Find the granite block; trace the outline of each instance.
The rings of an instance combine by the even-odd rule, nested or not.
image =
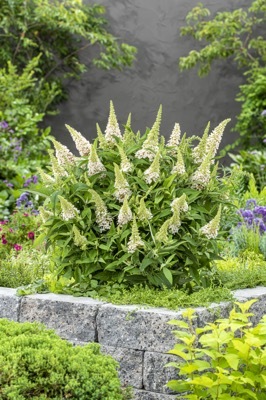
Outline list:
[[[135,388],[142,388],[143,386],[142,378],[143,362],[143,353],[142,351],[124,348],[119,348],[108,346],[101,346],[102,353],[110,355],[119,363],[119,371],[118,369],[120,379],[123,386],[131,386]]]
[[[178,397],[175,395],[164,394],[160,393],[152,392],[141,390],[134,390],[133,395],[134,396],[133,399],[136,400],[185,400],[181,398],[183,397]]]
[[[172,392],[170,389],[165,386],[167,382],[173,379],[177,379],[177,370],[172,367],[165,368],[166,364],[172,361],[177,362],[178,358],[172,355],[159,353],[155,352],[147,352],[147,350],[144,354],[143,375],[143,385],[145,390],[155,392],[166,393],[168,394]]]
[[[43,323],[49,328],[54,329],[63,338],[74,341],[89,342],[97,341],[96,317],[99,307],[104,303],[88,298],[80,298],[66,295],[44,294],[39,294],[37,295],[32,295],[22,298],[20,313],[20,321],[22,322],[26,321],[30,322],[37,321]]]
[[[16,289],[12,289],[8,288],[0,287],[0,318],[6,318],[14,321],[18,321],[19,319],[19,311],[21,299],[20,297],[16,296]]]
[[[138,350],[151,351],[155,350],[162,353],[166,352],[173,347],[176,341],[172,333],[173,327],[166,323],[172,319],[182,319],[182,311],[177,312],[161,308],[155,309],[156,308],[141,309],[134,306],[118,306],[107,304],[101,307],[97,315],[97,321],[98,337],[99,343],[109,346],[120,347],[124,347]]]

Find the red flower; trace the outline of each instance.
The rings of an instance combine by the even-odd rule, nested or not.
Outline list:
[[[28,236],[28,239],[33,240],[34,240],[35,236],[34,232],[30,231],[32,232],[29,232],[27,236]]]
[[[22,246],[18,244],[16,244],[12,247],[17,251],[20,251],[22,248]]]

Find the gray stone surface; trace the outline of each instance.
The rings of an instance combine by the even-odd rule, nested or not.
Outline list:
[[[166,364],[171,361],[177,362],[178,361],[177,357],[171,355],[153,352],[147,352],[147,350],[144,354],[143,377],[143,385],[145,390],[155,392],[167,393],[171,393],[171,390],[165,386],[167,382],[173,379],[177,379],[177,370],[171,367],[164,368]]]
[[[153,351],[155,349],[159,352],[163,353],[169,350],[175,344],[175,339],[170,331],[174,328],[166,323],[172,319],[181,319],[182,311],[178,312],[167,310],[162,308],[158,309],[139,309],[133,306],[117,306],[108,304],[102,306],[99,310],[97,317],[98,340],[101,344],[110,346],[131,348],[132,349]]]
[[[43,323],[49,328],[54,329],[62,338],[85,342],[92,341],[97,341],[96,320],[96,316],[99,307],[102,303],[89,298],[79,298],[71,296],[48,294],[44,294],[40,295],[32,295],[22,298],[20,313],[20,322],[29,321],[29,322],[38,321]]]
[[[0,318],[6,318],[11,320],[18,321],[19,315],[19,310],[21,298],[17,296],[16,295],[16,290],[7,288],[0,287]]]
[[[111,355],[120,365],[119,370],[119,376],[123,385],[126,386],[130,385],[135,388],[142,388],[143,386],[142,378],[143,362],[143,352],[138,350],[129,349],[123,348],[119,348],[108,346],[101,346],[101,350],[103,353]]]
[[[132,111],[132,122],[133,130],[145,131],[146,126],[152,126],[159,104],[163,105],[162,133],[168,137],[176,121],[180,123],[182,132],[186,132],[190,135],[202,133],[209,120],[212,128],[226,117],[234,119],[226,129],[222,145],[232,142],[236,137],[230,130],[240,109],[240,104],[235,99],[239,84],[243,83],[243,78],[231,60],[223,60],[214,63],[208,77],[199,78],[195,69],[181,73],[178,68],[178,59],[188,54],[190,50],[201,47],[193,38],[180,36],[180,27],[185,25],[185,16],[197,4],[199,0],[133,0],[98,0],[97,2],[105,6],[110,27],[115,36],[120,40],[136,46],[138,50],[137,58],[132,68],[127,68],[123,71],[102,71],[89,64],[89,69],[78,82],[72,81],[68,83],[69,100],[60,105],[61,114],[47,119],[46,123],[52,124],[52,133],[74,151],[75,147],[64,125],[66,123],[74,127],[90,139],[96,136],[95,123],[99,123],[102,129],[106,127],[110,98],[114,101],[117,115],[120,123],[125,123],[128,113]],[[204,6],[210,8],[211,12],[230,10],[250,6],[250,0],[204,0]],[[82,59],[86,64],[92,59],[93,49],[89,48],[87,52],[81,53]]]
[[[181,398],[183,397],[176,397],[176,395],[163,394],[161,393],[150,392],[142,390],[134,390],[134,400],[185,400]]]

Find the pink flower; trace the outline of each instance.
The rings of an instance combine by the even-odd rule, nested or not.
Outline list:
[[[4,225],[8,224],[8,221],[6,220],[1,220],[0,223],[0,225]]]
[[[22,248],[22,246],[18,244],[14,244],[13,248],[17,251],[20,251]]]
[[[2,235],[2,244],[4,244],[4,245],[8,243],[5,237],[5,235]]]
[[[28,213],[24,213],[23,216],[28,217],[30,215]]]
[[[30,240],[34,240],[35,236],[34,231],[33,233],[32,231],[27,234],[27,235]]]

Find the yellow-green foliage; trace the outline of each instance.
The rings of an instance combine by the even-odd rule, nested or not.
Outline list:
[[[224,260],[220,260],[215,262],[215,266],[218,279],[223,286],[229,289],[237,289],[242,288],[255,287],[261,285],[266,286],[266,262],[262,254],[257,254],[253,252],[249,251],[245,251],[238,257],[230,257]]]
[[[116,370],[117,364],[110,356],[101,355],[98,344],[89,344],[83,347],[73,345],[58,337],[53,331],[45,329],[44,325],[25,323],[21,324],[3,319],[0,322],[0,400],[60,400],[64,399],[79,400],[121,400],[126,398],[122,392]]]
[[[194,328],[193,321],[196,317],[193,310],[189,309],[183,314],[184,320],[176,320],[168,322],[178,328],[173,332],[179,341],[169,353],[178,357],[177,362],[172,362],[166,365],[176,368],[178,373],[178,378],[167,383],[168,387],[179,393],[188,392],[190,394],[183,394],[181,398],[189,400],[227,400],[231,399],[238,400],[265,400],[266,374],[266,315],[261,319],[257,326],[253,327],[250,323],[250,318],[253,314],[248,311],[256,300],[251,300],[245,303],[235,303],[236,307],[230,312],[229,318],[216,320],[215,323],[209,323],[203,328]]]

